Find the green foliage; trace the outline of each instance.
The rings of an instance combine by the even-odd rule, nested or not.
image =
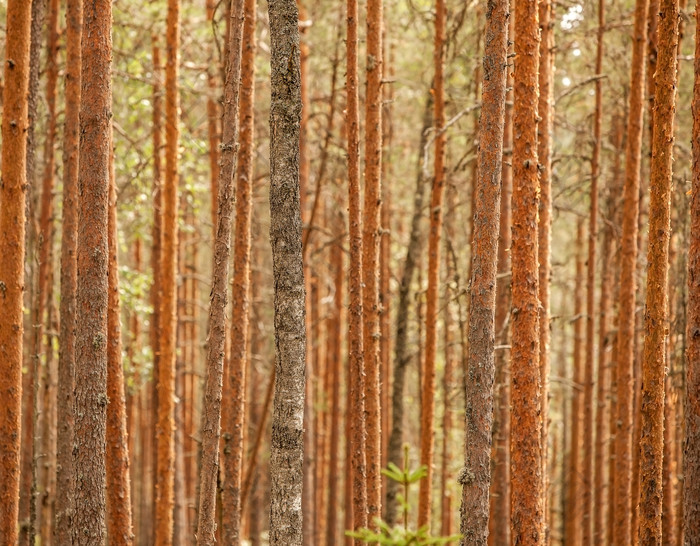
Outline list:
[[[440,545],[458,542],[462,535],[455,535],[444,537],[434,537],[430,535],[428,525],[415,530],[410,529],[408,525],[408,515],[410,511],[408,496],[410,485],[416,483],[427,474],[427,468],[424,464],[412,471],[409,466],[408,445],[404,445],[404,463],[402,469],[392,462],[388,462],[388,468],[382,470],[382,474],[403,486],[403,494],[397,494],[397,501],[401,507],[403,514],[403,524],[392,527],[378,517],[374,521],[377,527],[377,531],[365,528],[355,531],[346,531],[346,535],[360,540],[367,543],[396,546],[409,546]]]

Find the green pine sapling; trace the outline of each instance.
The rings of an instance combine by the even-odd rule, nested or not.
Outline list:
[[[404,444],[404,460],[402,469],[392,462],[388,462],[388,468],[382,470],[382,474],[403,486],[403,493],[397,494],[397,500],[402,508],[403,516],[403,524],[392,527],[378,517],[374,519],[378,529],[374,530],[363,528],[356,531],[346,531],[346,535],[360,540],[366,543],[394,546],[410,546],[441,545],[458,542],[462,535],[455,535],[444,537],[430,537],[428,526],[424,526],[417,530],[410,530],[408,524],[410,505],[408,501],[410,485],[416,483],[428,473],[424,464],[412,472],[409,467],[409,446]]]

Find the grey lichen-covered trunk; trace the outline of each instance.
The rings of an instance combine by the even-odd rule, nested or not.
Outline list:
[[[305,383],[305,297],[302,254],[299,178],[299,143],[301,108],[299,36],[298,29],[298,14],[295,0],[269,0],[269,11],[271,46],[271,106],[270,110],[271,152],[270,210],[271,214],[270,237],[273,257],[276,363],[276,380],[273,412],[270,468],[271,490],[270,545],[302,545],[302,515],[301,504],[302,482],[304,395]]]

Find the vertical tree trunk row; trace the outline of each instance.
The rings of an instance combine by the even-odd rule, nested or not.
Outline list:
[[[274,303],[275,311],[276,381],[273,407],[270,464],[271,476],[270,545],[302,545],[302,522],[303,436],[305,385],[304,368],[306,360],[305,304],[304,276],[302,260],[302,230],[299,195],[299,143],[301,108],[298,14],[294,0],[272,0],[268,7],[270,22],[271,54],[270,162],[271,166],[270,199],[270,240],[272,248],[275,289]]]
[[[111,108],[111,19],[112,3],[107,0],[98,0],[84,5],[82,44],[82,70],[80,115],[79,206],[77,254],[78,273],[76,303],[76,355],[74,412],[75,416],[75,436],[73,450],[73,465],[81,471],[75,475],[75,516],[72,529],[73,545],[100,545],[105,543],[106,535],[105,459],[106,455],[107,371],[108,251],[108,224],[110,160]]]
[[[539,28],[537,2],[533,0],[515,2],[515,41],[514,104],[513,132],[515,136],[513,152],[512,237],[512,340],[511,363],[512,397],[511,476],[511,516],[513,539],[518,545],[543,545],[544,505],[543,501],[541,395],[542,380],[539,365],[539,346],[538,249],[537,216],[539,197],[537,143],[538,75]]]
[[[28,111],[27,95],[29,83],[29,69],[31,6],[29,2],[9,0],[7,8],[6,60],[4,74],[2,132],[2,166],[3,182],[0,186],[0,254],[4,257],[0,262],[0,314],[4,317],[0,329],[0,354],[5,365],[0,384],[0,406],[4,407],[0,421],[0,448],[3,454],[0,475],[0,542],[14,544],[17,540],[20,481],[23,319],[26,172]]]
[[[480,125],[482,140],[479,150],[478,174],[475,199],[470,311],[468,330],[468,375],[466,383],[465,465],[461,480],[463,485],[461,515],[462,544],[486,545],[488,537],[491,439],[493,407],[495,320],[501,188],[507,73],[507,48],[509,8],[507,0],[500,0],[491,5],[486,15],[486,31],[483,67],[484,71]]]
[[[640,461],[640,493],[639,540],[641,544],[661,543],[662,534],[662,478],[664,409],[666,350],[668,285],[672,164],[673,158],[675,98],[676,90],[679,5],[677,0],[660,0],[659,15],[657,68],[655,74],[654,118],[650,190],[648,268],[645,313],[645,333],[642,375]]]

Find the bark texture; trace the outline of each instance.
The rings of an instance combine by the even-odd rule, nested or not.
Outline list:
[[[382,43],[383,21],[383,0],[367,0],[367,58],[366,62],[367,88],[365,102],[365,177],[362,244],[363,347],[365,384],[366,446],[367,494],[368,525],[375,529],[374,518],[381,516],[381,419],[380,351],[379,260],[381,222],[382,109],[382,94],[381,85],[383,69],[383,47]]]
[[[432,183],[429,219],[428,264],[428,283],[426,295],[426,312],[425,319],[426,347],[421,396],[421,465],[425,465],[427,470],[426,475],[421,479],[419,489],[418,526],[431,526],[431,507],[433,471],[435,419],[435,407],[437,336],[439,309],[440,253],[442,229],[445,174],[445,159],[446,137],[444,132],[445,116],[443,47],[445,39],[445,30],[446,8],[444,0],[436,0],[435,30],[433,60],[435,72],[433,81],[435,142],[434,175]]]
[[[513,182],[511,161],[513,138],[513,81],[512,60],[506,68],[506,102],[502,166],[500,226],[499,231],[497,288],[495,318],[496,343],[501,346],[495,353],[494,415],[492,456],[493,460],[490,499],[489,530],[489,545],[510,544],[510,399],[509,346],[510,283],[511,207],[511,199]],[[508,55],[513,53],[514,16],[508,17]],[[509,4],[512,13],[512,0]]]
[[[150,398],[151,402],[150,429],[153,435],[149,444],[151,459],[150,463],[153,470],[157,465],[157,424],[158,392],[158,377],[160,365],[160,314],[162,281],[161,266],[161,260],[163,237],[163,201],[161,155],[162,139],[162,71],[160,57],[160,49],[157,44],[157,39],[154,34],[152,38],[153,86],[152,93],[152,105],[153,187],[153,222],[151,234],[152,239],[151,256],[151,264],[153,279],[150,291],[150,299],[153,311],[151,316],[150,341],[153,354],[153,377]],[[154,516],[156,493],[156,475],[151,471],[150,493],[152,502],[148,506],[148,515],[150,521],[154,521]],[[150,525],[146,528],[148,540],[153,541],[154,533],[154,526]],[[147,464],[144,456],[144,464]]]
[[[700,528],[697,524],[700,519],[700,24],[696,28],[695,73],[692,108],[693,114],[693,134],[692,138],[693,154],[692,187],[690,213],[690,246],[688,254],[688,286],[686,370],[685,401],[684,405],[685,423],[683,458],[683,469],[684,481],[682,505],[683,531],[685,544],[700,544]]]
[[[17,540],[19,497],[22,382],[23,308],[25,236],[26,160],[27,147],[29,66],[31,3],[21,0],[9,0],[7,7],[3,101],[2,132],[2,183],[0,187],[0,253],[3,257],[0,263],[0,357],[3,363],[3,371],[0,383],[0,405],[3,409],[0,418],[0,449],[2,456],[0,467],[0,543],[15,544]]]
[[[538,229],[538,296],[540,301],[539,324],[539,362],[541,382],[541,390],[540,395],[542,428],[541,433],[543,496],[543,503],[545,515],[542,531],[547,542],[549,472],[548,467],[549,392],[550,358],[550,294],[551,262],[552,188],[552,139],[554,112],[554,83],[553,78],[554,66],[554,22],[552,16],[553,7],[551,0],[539,0],[539,21],[541,32],[541,39],[539,47],[539,73],[538,77],[539,91],[537,135],[537,148],[540,191]]]
[[[108,250],[109,254],[108,275],[109,304],[108,310],[107,391],[108,400],[106,429],[107,449],[106,454],[107,476],[107,529],[110,545],[121,546],[130,546],[133,542],[130,483],[129,478],[129,461],[124,384],[124,373],[122,361],[122,351],[118,264],[118,251],[117,198],[114,165],[114,155],[110,148],[110,175],[108,233]]]
[[[349,304],[348,314],[349,374],[348,384],[349,406],[348,410],[350,435],[349,440],[351,465],[349,476],[352,483],[352,505],[353,523],[352,528],[356,530],[367,526],[367,493],[366,476],[364,386],[365,382],[362,319],[363,312],[362,291],[362,250],[360,176],[358,71],[357,51],[358,47],[358,11],[357,0],[347,0],[347,56],[346,89],[347,98],[346,117],[348,158],[349,247],[350,253],[348,280]]]
[[[55,512],[54,538],[57,544],[67,544],[70,540],[71,524],[73,515],[72,458],[73,431],[74,427],[73,398],[75,367],[75,344],[77,265],[76,256],[78,228],[78,211],[79,119],[81,76],[81,53],[80,48],[82,28],[82,0],[70,0],[66,8],[66,58],[65,107],[63,161],[64,170],[63,185],[61,256],[61,276],[60,331],[58,375],[57,414],[57,490]]]
[[[643,127],[643,108],[645,72],[645,51],[647,30],[646,23],[649,0],[636,0],[634,32],[630,85],[630,92],[625,159],[625,181],[623,193],[624,206],[622,228],[619,310],[617,377],[617,426],[615,442],[615,522],[613,539],[616,544],[630,544],[632,540],[631,514],[633,509],[632,492],[632,475],[634,471],[632,463],[634,388],[633,376],[634,352],[635,315],[637,245],[639,202],[639,176]]]
[[[663,459],[665,375],[667,334],[669,247],[671,225],[670,216],[676,87],[679,8],[678,0],[659,0],[658,52],[655,84],[649,214],[649,237],[645,316],[645,332],[642,374],[640,458],[639,544],[661,544],[662,532],[662,499],[663,495],[662,466]]]
[[[76,510],[72,528],[72,540],[75,545],[100,545],[105,543],[106,481],[105,463],[106,453],[107,369],[108,253],[108,212],[110,167],[111,101],[111,17],[112,1],[98,0],[84,5],[84,31],[82,35],[82,69],[80,118],[79,205],[77,259],[78,269],[76,311],[76,354],[74,411],[75,415],[75,436],[73,450],[73,466],[80,471],[74,474]]]
[[[167,48],[165,78],[165,174],[162,197],[162,245],[160,266],[161,294],[159,324],[160,333],[157,390],[157,425],[156,429],[157,449],[156,474],[155,534],[155,546],[164,546],[170,543],[173,537],[175,449],[175,395],[176,323],[178,224],[178,159],[179,125],[179,99],[178,86],[180,29],[179,22],[179,0],[169,0],[166,19],[167,37]]]
[[[482,96],[478,174],[475,199],[470,312],[468,330],[468,374],[466,386],[465,449],[465,465],[462,481],[461,531],[463,545],[487,545],[489,516],[489,494],[491,475],[490,457],[492,436],[493,406],[495,319],[501,190],[507,71],[507,47],[509,8],[508,0],[495,0],[489,2],[486,14],[486,30],[483,66],[484,72]]]
[[[513,172],[514,184],[512,199],[513,220],[512,231],[512,329],[511,376],[512,380],[511,501],[512,541],[516,544],[529,545],[542,544],[544,517],[541,432],[541,382],[539,365],[538,294],[538,234],[537,230],[538,188],[537,132],[539,28],[537,0],[516,1],[515,17],[514,126]]]
[[[270,194],[270,240],[272,248],[275,291],[274,300],[275,313],[276,381],[273,408],[270,465],[271,495],[270,524],[270,545],[294,546],[302,544],[302,513],[301,509],[305,383],[304,375],[306,344],[305,319],[305,296],[302,257],[301,221],[299,195],[299,144],[301,105],[298,12],[294,0],[273,0],[269,3],[271,66],[270,155],[271,171]]]
[[[230,4],[231,29],[227,50],[228,54],[224,89],[222,146],[220,154],[221,160],[219,169],[217,227],[215,243],[209,318],[209,342],[207,358],[207,376],[202,417],[202,452],[197,540],[200,545],[214,544],[216,540],[216,526],[215,515],[221,429],[221,413],[226,332],[226,311],[228,300],[231,234],[234,206],[234,175],[236,171],[239,142],[239,107],[241,64],[241,47],[243,27],[243,0],[236,0]],[[231,363],[228,391],[232,394],[227,415],[230,419],[224,426],[227,432],[224,453],[226,468],[221,501],[227,506],[223,516],[224,542],[238,544],[240,531],[240,470],[242,454],[242,422],[244,394],[242,380],[244,362],[240,358],[235,364]],[[232,351],[245,350],[239,338],[232,341]],[[236,314],[232,318],[232,332],[235,332]],[[237,312],[234,299],[234,313]]]
[[[606,493],[605,470],[605,452],[608,440],[607,427],[608,418],[607,407],[608,369],[606,363],[606,338],[608,326],[607,317],[610,297],[609,290],[609,280],[605,277],[610,249],[608,245],[603,247],[602,260],[605,265],[601,265],[601,288],[599,322],[598,368],[596,389],[595,454],[589,452],[590,459],[589,470],[595,469],[595,477],[592,490],[592,540],[599,544],[603,542]],[[595,275],[598,231],[600,162],[602,143],[602,113],[603,109],[602,82],[599,78],[595,83],[595,106],[593,124],[593,148],[591,166],[588,275],[587,282],[587,367],[590,361],[591,375],[593,367],[595,336]],[[600,75],[602,70],[605,24],[605,0],[599,0],[597,8],[598,20],[595,75]],[[591,442],[593,442],[593,426],[591,426]],[[592,410],[589,418],[593,419]],[[593,404],[592,398],[590,402],[592,408]],[[591,384],[591,398],[593,389]]]

